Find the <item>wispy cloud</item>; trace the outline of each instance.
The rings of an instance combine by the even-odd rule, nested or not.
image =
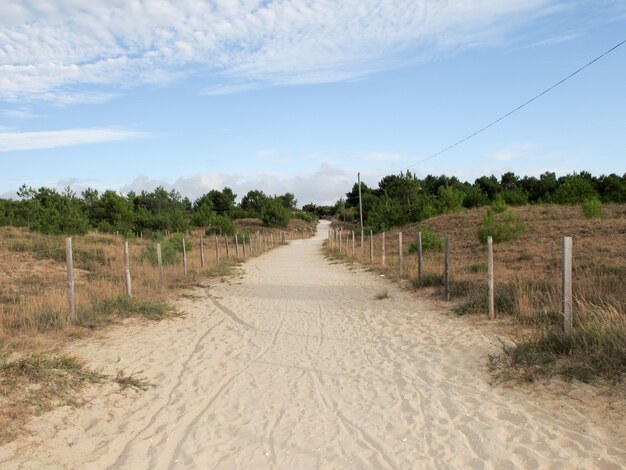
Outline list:
[[[25,108],[18,108],[16,109],[9,109],[3,110],[0,114],[0,116],[13,121],[19,121],[33,119],[38,118],[43,116],[36,114]]]
[[[6,152],[24,150],[46,149],[69,146],[125,140],[149,136],[146,133],[121,129],[111,128],[88,128],[82,129],[72,129],[53,131],[29,132],[0,132],[0,152]]]
[[[508,161],[521,158],[527,156],[532,147],[531,144],[526,143],[524,144],[520,144],[500,149],[490,154],[489,157],[494,160],[501,161]]]
[[[43,7],[37,2],[0,2],[0,100],[45,100],[63,103],[102,100],[131,86],[167,82],[187,75],[204,76],[207,81],[206,94],[226,94],[274,84],[303,84],[355,79],[382,70],[468,47],[478,47],[497,43],[525,22],[552,13],[561,0],[400,0],[384,2],[377,0],[298,0],[284,1],[248,0],[183,1],[167,0],[141,2],[100,0],[81,2],[74,0],[56,0]]]
[[[529,49],[559,44],[573,40],[574,40],[580,37],[580,34],[576,33],[567,34],[552,37],[518,48],[519,49]]]

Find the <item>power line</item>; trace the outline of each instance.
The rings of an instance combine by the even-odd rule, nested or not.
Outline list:
[[[539,98],[576,75],[585,69],[626,43],[626,39],[619,43],[578,69],[556,83],[535,96],[511,111],[503,115],[497,119],[469,135],[449,146],[407,167],[408,168],[421,164],[446,152],[472,138],[498,123],[511,115],[520,110]]]

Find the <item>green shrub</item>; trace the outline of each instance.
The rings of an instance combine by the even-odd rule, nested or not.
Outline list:
[[[208,226],[205,231],[205,235],[227,235],[231,236],[235,234],[236,230],[234,223],[228,216],[222,215],[217,215],[212,217]]]
[[[275,199],[271,199],[266,202],[262,212],[262,220],[265,225],[269,227],[274,227],[279,226],[286,227],[289,223],[291,219],[291,211],[285,207],[281,202]]]
[[[421,229],[422,245],[422,251],[442,251],[444,243],[443,239],[436,234],[432,229],[428,228]],[[408,252],[411,253],[417,253],[418,249],[418,245],[417,241],[410,244]]]
[[[525,233],[525,226],[523,222],[519,221],[513,212],[507,211],[499,214],[495,214],[490,210],[483,218],[477,235],[481,243],[487,243],[488,236],[492,236],[494,244],[496,243],[513,240],[519,235]]]
[[[171,237],[160,240],[161,247],[162,263],[165,265],[170,265],[180,263],[182,259],[181,255],[182,253],[184,235],[181,233],[174,233]],[[142,252],[142,258],[150,261],[155,266],[158,262],[156,250],[156,243],[150,243]],[[185,239],[185,248],[187,252],[192,251],[192,244],[190,240]]]
[[[582,207],[583,215],[587,218],[601,218],[603,214],[603,209],[601,201],[598,197],[593,197],[582,203]]]
[[[498,195],[495,200],[491,203],[490,208],[491,212],[496,213],[496,214],[503,213],[509,209],[508,205],[502,197],[501,195]]]

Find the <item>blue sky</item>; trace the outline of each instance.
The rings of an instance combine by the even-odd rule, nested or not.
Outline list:
[[[147,191],[160,184],[192,198],[229,185],[241,198],[249,189],[261,189],[270,195],[293,191],[300,202],[332,203],[351,187],[359,170],[365,182],[374,186],[382,176],[409,168],[418,175],[445,174],[470,181],[486,173],[498,176],[507,171],[537,176],[547,170],[561,174],[584,170],[597,174],[626,172],[626,44],[580,74],[501,123],[452,150],[421,164],[416,163],[504,114],[626,38],[626,1],[488,0],[375,0],[199,1],[53,0],[0,2],[0,196],[11,197],[20,185],[83,188]]]

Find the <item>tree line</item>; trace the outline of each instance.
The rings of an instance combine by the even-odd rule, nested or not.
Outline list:
[[[101,231],[128,235],[143,232],[182,232],[194,227],[204,227],[207,233],[235,234],[234,219],[261,218],[266,226],[286,226],[293,217],[311,221],[316,218],[315,214],[297,210],[297,200],[292,192],[270,197],[262,191],[252,189],[244,196],[239,204],[235,203],[237,196],[228,186],[221,191],[212,190],[193,201],[174,190],[168,191],[161,186],[151,191],[131,192],[123,194],[110,190],[100,192],[94,189],[87,189],[79,196],[68,187],[61,191],[43,187],[36,189],[23,185],[17,192],[19,199],[0,199],[0,226],[25,227],[48,234],[83,234],[93,229]]]
[[[473,183],[463,182],[455,177],[429,175],[421,179],[409,171],[394,175],[389,175],[382,178],[375,189],[361,183],[364,225],[378,232],[393,227],[421,221],[435,215],[488,205],[500,200],[511,206],[546,203],[567,204],[579,204],[595,200],[604,203],[626,203],[626,175],[620,176],[613,174],[596,177],[587,172],[574,173],[559,177],[553,172],[545,172],[540,177],[527,176],[521,177],[512,172],[505,173],[499,179],[493,175],[477,178]],[[359,222],[359,188],[356,182],[351,190],[333,206],[318,206],[310,203],[302,208],[321,216],[334,216],[342,220],[355,223]]]

